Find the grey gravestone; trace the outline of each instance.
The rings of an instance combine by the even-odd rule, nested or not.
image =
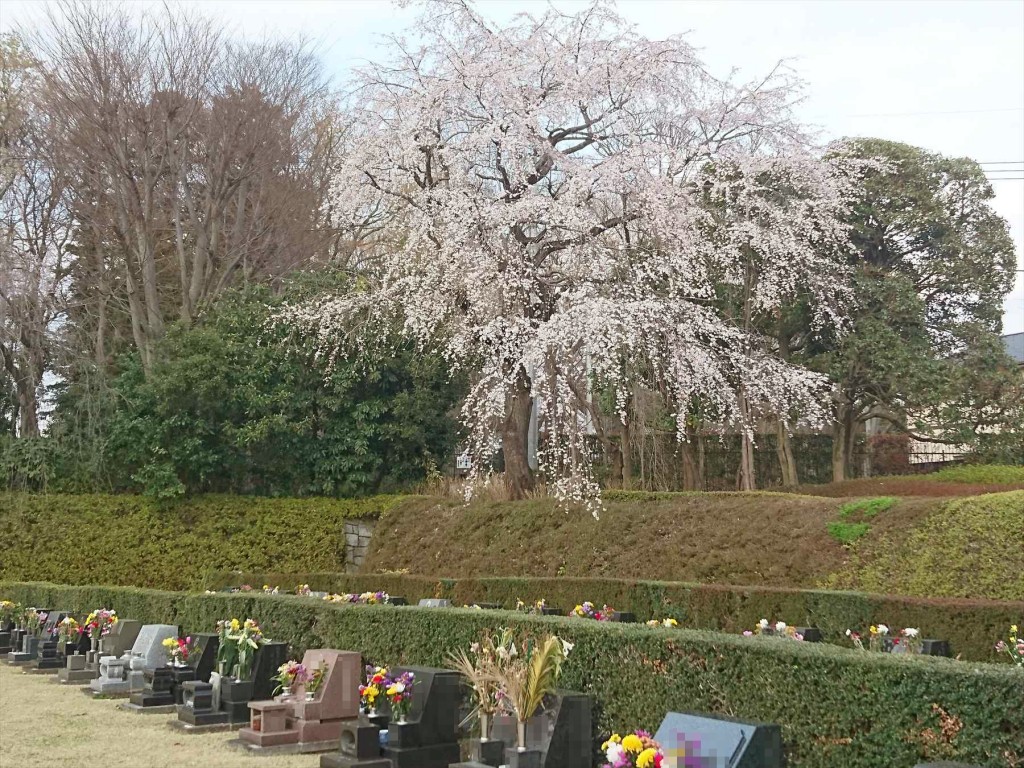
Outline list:
[[[131,649],[141,629],[141,623],[135,620],[120,620],[113,625],[107,635],[99,638],[97,651],[87,650],[84,661],[69,658],[67,667],[58,672],[59,683],[87,683],[97,678],[100,673],[100,659],[103,655],[119,658]]]
[[[118,659],[108,656],[100,657],[100,677],[90,682],[90,687],[95,693],[107,695],[117,695],[142,690],[145,683],[145,669],[152,669],[163,664],[166,658],[166,651],[162,645],[163,640],[178,636],[178,627],[174,625],[163,625],[154,624],[142,626],[130,651]]]
[[[661,746],[665,756],[662,768],[683,768],[696,760],[715,760],[714,766],[726,768],[782,768],[783,763],[781,729],[779,725],[750,722],[719,716],[671,712],[666,716],[654,737]]]
[[[423,667],[398,667],[391,669],[394,676],[411,671],[415,677],[412,701],[407,722],[401,723],[391,720],[388,731],[388,744],[383,751],[395,768],[444,768],[460,759],[458,736],[459,706],[462,700],[462,676],[455,671]]]
[[[431,608],[446,608],[451,606],[451,602],[447,599],[427,598],[419,600],[418,607]]]

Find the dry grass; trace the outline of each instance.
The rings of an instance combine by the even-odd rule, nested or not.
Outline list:
[[[55,765],[78,763],[106,768],[180,768],[188,766],[211,768],[316,768],[320,756],[310,755],[268,757],[251,755],[225,744],[236,736],[232,733],[191,735],[171,730],[167,725],[173,715],[140,715],[119,710],[115,700],[92,700],[83,695],[78,687],[58,686],[52,676],[30,675],[3,664],[0,668],[0,768],[51,768]]]
[[[780,493],[724,494],[618,494],[609,494],[599,521],[583,510],[560,511],[552,499],[505,502],[474,501],[471,505],[435,499],[412,499],[395,509],[379,522],[364,571],[397,571],[451,577],[483,576],[608,577],[779,586],[812,587],[844,566],[851,553],[828,534],[827,523],[838,519],[842,500]],[[901,534],[936,509],[939,502],[929,499],[906,499],[871,520],[872,534]]]

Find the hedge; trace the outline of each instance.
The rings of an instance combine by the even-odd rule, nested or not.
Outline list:
[[[390,496],[340,500],[319,498],[268,498],[209,495],[163,504],[138,496],[1,493],[0,502],[0,578],[15,580],[40,579],[70,583],[105,583],[176,589],[199,588],[213,571],[228,569],[343,569],[345,561],[344,520],[379,517],[404,497]]]
[[[452,579],[400,574],[353,575],[338,573],[224,572],[214,575],[206,586],[212,590],[248,584],[258,588],[265,584],[290,592],[299,584],[309,584],[313,590],[343,593],[383,590],[414,603],[423,598],[447,598],[457,606],[490,603],[513,609],[518,598],[529,604],[543,597],[549,605],[567,610],[586,600],[634,613],[640,621],[672,617],[691,628],[739,633],[754,626],[762,618],[781,620],[795,626],[817,626],[830,642],[846,644],[845,629],[862,629],[879,622],[895,627],[917,627],[929,638],[949,640],[954,654],[965,660],[990,661],[997,657],[992,647],[1013,623],[1024,625],[1024,601],[991,601],[956,599],[928,599],[848,592],[714,585],[632,580],[557,578],[474,578]]]
[[[912,765],[921,760],[946,759],[1009,768],[1024,758],[1024,709],[1019,704],[1024,682],[1022,671],[1008,666],[873,654],[779,639],[750,638],[699,631],[615,625],[560,617],[535,617],[511,612],[338,605],[311,599],[255,593],[190,594],[127,588],[0,583],[0,596],[31,604],[58,607],[81,613],[102,605],[147,623],[176,623],[186,632],[209,630],[217,619],[231,616],[256,618],[270,637],[291,642],[295,655],[313,646],[360,649],[367,661],[444,666],[448,652],[469,645],[483,628],[504,625],[531,631],[554,631],[575,645],[564,670],[563,685],[594,697],[597,734],[637,727],[655,729],[667,711],[705,711],[782,724],[787,763],[792,768],[883,768]]]

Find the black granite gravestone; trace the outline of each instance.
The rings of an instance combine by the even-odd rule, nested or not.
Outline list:
[[[219,646],[219,636],[215,633],[202,633],[195,636],[195,645],[189,657],[189,664],[195,671],[195,679],[204,682],[209,682],[211,674],[216,668],[216,659]]]
[[[797,627],[796,632],[802,636],[805,642],[823,642],[823,637],[822,632],[816,627]]]
[[[395,677],[410,671],[415,677],[411,707],[407,721],[403,723],[392,719],[388,729],[388,743],[383,752],[395,768],[445,768],[459,759],[458,728],[459,708],[462,697],[462,676],[455,671],[423,667],[396,667],[391,670]]]
[[[749,722],[721,716],[672,712],[666,716],[654,737],[660,744],[665,756],[662,768],[682,768],[702,759],[719,761],[711,764],[739,768],[783,768],[781,729],[779,725]]]
[[[593,752],[591,698],[578,692],[559,691],[545,699],[543,709],[526,723],[526,747],[528,751],[537,753],[536,764],[539,768],[590,768]],[[492,728],[492,739],[503,741],[506,746],[504,763],[511,765],[523,764],[532,757],[517,754],[517,723],[513,717],[497,717]]]
[[[927,655],[947,657],[951,656],[951,652],[949,642],[945,640],[927,639],[923,639],[921,653]]]
[[[287,660],[287,644],[271,642],[261,646],[255,653],[252,671],[248,679],[238,681],[225,677],[219,680],[219,700],[217,708],[213,708],[214,694],[213,685],[209,682],[193,680],[182,683],[182,702],[177,708],[179,726],[189,730],[224,727],[239,728],[249,724],[250,718],[248,703],[254,700],[270,699],[277,684],[273,679],[279,666]]]

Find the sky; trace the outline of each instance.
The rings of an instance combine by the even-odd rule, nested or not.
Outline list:
[[[745,80],[765,74],[778,60],[786,59],[806,83],[806,98],[798,112],[803,121],[820,127],[822,140],[848,136],[871,136],[907,142],[941,154],[974,158],[993,171],[994,207],[1009,222],[1019,261],[1015,287],[1004,304],[1004,334],[1024,331],[1024,1],[1013,0],[619,0],[618,10],[650,38],[686,32],[713,72],[723,77],[734,67]],[[309,38],[317,46],[328,72],[341,83],[354,64],[386,54],[385,35],[406,29],[417,15],[414,9],[398,9],[386,0],[178,0],[220,20],[229,31],[245,37],[280,36]],[[38,24],[50,0],[1,0],[0,29]],[[500,22],[518,11],[543,11],[543,0],[484,0],[477,5],[483,14]],[[154,6],[152,0],[135,0],[124,4],[131,12]],[[584,5],[576,0],[556,0],[555,6],[568,10]]]

